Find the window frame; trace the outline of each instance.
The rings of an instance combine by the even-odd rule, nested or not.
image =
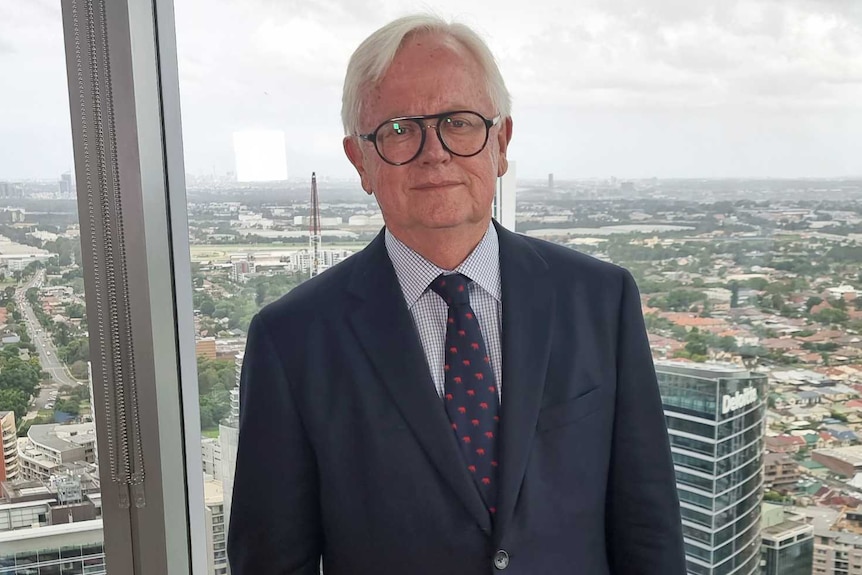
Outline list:
[[[203,483],[190,264],[174,14],[172,0],[61,0],[87,311],[90,322],[90,354],[93,371],[93,394],[100,463],[106,563],[111,573],[207,574]],[[146,471],[140,488],[129,489],[115,471],[126,469],[123,448],[131,449],[132,469]],[[108,280],[112,269],[116,281]]]

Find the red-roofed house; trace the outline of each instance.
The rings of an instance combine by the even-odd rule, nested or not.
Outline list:
[[[778,435],[780,436],[766,437],[765,440],[767,451],[775,453],[797,453],[799,450],[807,445],[805,440],[801,437],[797,437],[788,435]]]

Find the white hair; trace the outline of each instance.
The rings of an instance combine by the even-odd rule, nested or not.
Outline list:
[[[342,97],[342,120],[346,135],[357,135],[360,129],[359,122],[363,109],[365,93],[383,77],[407,37],[420,33],[437,33],[447,36],[465,47],[477,60],[484,74],[488,94],[494,107],[503,119],[510,117],[511,99],[493,55],[487,45],[477,33],[464,24],[447,21],[437,16],[429,14],[418,14],[403,17],[393,21],[376,31],[363,41],[352,55],[347,68]]]

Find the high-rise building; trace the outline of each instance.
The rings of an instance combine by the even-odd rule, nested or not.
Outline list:
[[[59,182],[59,193],[60,197],[65,198],[73,196],[75,190],[72,176],[71,172],[66,172],[61,174]]]
[[[814,525],[813,565],[810,572],[814,575],[847,575],[862,573],[862,508],[845,507],[833,515],[824,514],[820,517],[816,515],[812,518]],[[799,509],[800,513],[810,514],[814,515],[812,508]],[[822,512],[823,508],[817,508],[817,511]]]
[[[515,231],[516,223],[516,165],[514,161],[509,161],[507,173],[497,179],[497,187],[492,208],[492,214],[495,220],[508,230]]]
[[[814,544],[814,556],[812,569],[810,573],[814,575],[845,575],[862,572],[862,535],[851,532],[827,531],[815,533]]]
[[[87,364],[88,370],[88,379],[89,401],[90,413],[89,418],[85,418],[84,421],[92,422],[95,427],[95,419],[96,415],[95,406],[94,391],[92,369],[92,364],[88,360]],[[94,462],[97,468],[99,463],[98,440],[94,433],[94,441],[93,445],[94,453]]]
[[[549,172],[548,177],[548,189],[553,190],[554,188],[554,174]]]
[[[70,573],[96,575],[106,575],[106,570],[103,543],[103,527],[101,518],[92,520],[58,524],[0,532],[0,570],[5,574]]]
[[[15,479],[19,476],[19,460],[17,442],[15,415],[13,411],[0,411],[0,457],[0,482]]]
[[[777,491],[786,493],[786,492],[795,488],[800,477],[799,466],[798,462],[790,455],[786,453],[766,453],[765,458],[764,467],[765,489]]]
[[[234,388],[230,390],[230,411],[223,421],[219,424],[219,438],[221,457],[225,523],[229,523],[238,444],[239,428],[240,394],[240,382],[244,353],[240,352],[235,356],[235,372],[236,384]]]
[[[814,546],[814,527],[806,522],[790,519],[781,507],[764,504],[762,530],[761,575],[811,575],[812,571]]]
[[[78,424],[58,424],[32,425],[28,431],[27,438],[20,441],[18,445],[21,470],[21,478],[48,482],[51,476],[63,471],[66,466],[84,467],[96,463],[95,446],[95,426],[93,422]]]
[[[224,508],[223,488],[221,481],[208,480],[204,482],[205,502],[205,518],[208,570],[209,575],[227,575],[229,571],[226,546],[227,542],[227,523]]]
[[[221,444],[217,438],[204,438],[202,441],[202,459],[203,473],[215,480],[221,482],[222,478],[223,467],[221,453]]]
[[[760,568],[760,523],[762,496],[765,406],[764,391],[766,376],[728,364],[700,364],[673,362],[656,362],[656,368],[669,434],[681,507],[688,572],[695,575],[754,575]]]
[[[0,199],[4,200],[9,199],[22,199],[24,195],[22,186],[19,184],[7,182],[0,182]]]
[[[196,348],[195,353],[197,358],[202,357],[213,360],[217,358],[217,349],[215,337],[204,337],[196,339]]]

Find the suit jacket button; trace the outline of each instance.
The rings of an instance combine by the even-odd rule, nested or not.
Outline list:
[[[507,568],[509,564],[510,559],[508,553],[504,550],[498,550],[495,554],[493,559],[494,563],[494,567],[499,570],[503,570]]]

